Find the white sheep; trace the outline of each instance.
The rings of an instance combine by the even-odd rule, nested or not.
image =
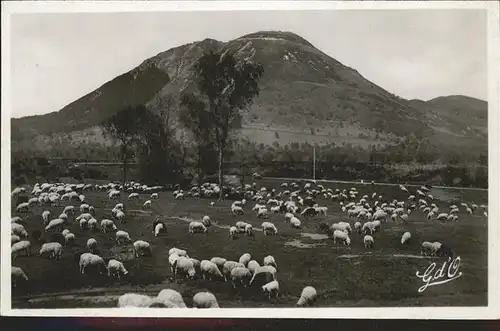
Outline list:
[[[260,266],[258,262],[254,260],[250,260],[246,266],[250,271],[253,275],[255,272]]]
[[[208,215],[204,215],[206,216],[203,216],[202,221],[203,225],[205,225],[207,227],[211,226],[211,220],[209,216]]]
[[[174,290],[170,289],[163,289],[158,294],[156,299],[160,302],[164,303],[165,304],[171,303],[175,305],[176,307],[181,308],[185,308],[187,307],[183,299],[182,295],[178,292]]]
[[[96,253],[98,249],[98,245],[96,239],[92,238],[89,238],[87,241],[86,246],[90,253],[94,254]]]
[[[164,224],[163,223],[159,223],[155,225],[154,233],[155,237],[158,237],[160,233],[165,233],[167,231]]]
[[[152,204],[151,200],[146,200],[143,205],[143,209],[147,210],[151,209],[151,204]]]
[[[28,278],[22,269],[18,267],[12,266],[11,269],[11,282],[14,288],[15,287],[16,287],[19,282],[22,281],[28,281]]]
[[[242,207],[240,206],[233,205],[232,207],[231,205],[231,210],[234,215],[244,215],[244,211]]]
[[[69,245],[74,243],[76,239],[75,234],[71,233],[62,234],[64,235],[66,245]]]
[[[117,306],[121,308],[133,307],[136,308],[146,308],[151,306],[154,302],[153,298],[149,296],[141,294],[133,293],[127,293],[122,295],[118,298],[118,302]]]
[[[133,243],[134,251],[134,256],[137,257],[140,255],[144,256],[145,255],[152,255],[152,250],[150,244],[147,242],[142,240],[138,240]]]
[[[375,231],[375,227],[374,222],[365,222],[362,227],[362,231],[364,234],[368,234],[368,232],[371,236]]]
[[[175,247],[174,247],[170,249],[168,254],[171,255],[176,254],[181,257],[183,256],[188,257],[189,257],[186,250],[179,249]]]
[[[370,235],[365,235],[363,239],[364,244],[365,248],[372,248],[374,244],[374,238]]]
[[[423,241],[421,245],[421,255],[425,256],[430,255],[435,255],[435,246],[431,243],[427,241]]]
[[[47,210],[42,213],[42,222],[44,226],[45,224],[45,226],[49,223],[51,215],[51,212]]]
[[[277,280],[274,280],[262,286],[262,291],[265,293],[267,293],[269,301],[271,299],[271,295],[274,293],[276,298],[278,297],[279,293],[279,284]]]
[[[29,241],[23,240],[25,241],[20,241],[16,243],[11,246],[11,253],[13,258],[17,257],[20,253],[24,251],[28,257],[29,256],[31,255],[31,244]]]
[[[80,255],[79,265],[81,274],[85,274],[85,270],[90,267],[95,271],[99,271],[100,274],[103,275],[107,274],[107,270],[106,265],[104,261],[100,256],[90,253],[84,253]]]
[[[58,218],[50,221],[49,223],[45,228],[45,230],[46,232],[53,229],[57,229],[55,228],[62,230],[63,224],[64,226],[65,220],[63,219]]]
[[[263,209],[259,209],[257,213],[257,217],[260,218],[268,218],[268,210],[265,208],[261,208]]]
[[[247,253],[243,254],[239,259],[239,263],[243,264],[246,267],[249,261],[251,261],[251,254]]]
[[[73,214],[74,214],[74,206],[70,205],[68,206],[66,206],[63,211],[63,213],[68,215]]]
[[[192,221],[189,225],[189,230],[188,232],[192,234],[197,233],[205,233],[208,231],[207,227],[200,222],[196,221]]]
[[[15,223],[11,223],[11,233],[20,237],[21,238],[25,238],[29,235],[28,234],[26,230],[23,225]]]
[[[362,225],[360,222],[355,222],[354,227],[355,231],[358,231],[356,232],[361,233]]]
[[[18,223],[22,221],[21,217],[17,216],[11,218],[11,223]]]
[[[175,267],[177,260],[181,257],[175,253],[171,254],[170,254],[168,258],[169,263],[171,272],[173,275],[175,272]]]
[[[83,213],[88,213],[89,211],[89,207],[91,207],[87,204],[81,204],[80,207],[80,212]]]
[[[234,261],[226,261],[223,266],[222,271],[223,277],[224,275],[224,280],[226,281],[231,278],[230,277],[232,269],[236,268],[237,267],[245,267],[244,265],[238,262]]]
[[[159,197],[158,193],[152,193],[150,197],[152,199],[159,199]]]
[[[57,242],[49,242],[51,243],[47,243],[43,244],[39,252],[39,255],[43,257],[47,257],[50,259],[62,259],[62,255],[63,249],[61,244]]]
[[[206,260],[202,260],[200,264],[200,267],[203,279],[208,279],[213,280],[219,278],[217,279],[222,279],[224,278],[221,272],[215,263],[211,261]]]
[[[11,237],[11,245],[20,241],[20,237],[16,235],[12,234]]]
[[[277,280],[277,271],[275,267],[271,266],[259,266],[254,270],[252,278],[249,284],[252,285],[257,277],[261,277],[261,275],[265,276],[265,278],[268,282],[272,280]]]
[[[115,238],[117,243],[120,244],[124,243],[128,243],[132,242],[132,240],[128,232],[122,230],[118,230],[115,234]]]
[[[193,308],[219,308],[219,305],[216,298],[212,293],[208,292],[199,292],[193,296]]]
[[[16,208],[16,211],[19,212],[27,212],[29,209],[29,203],[27,202],[22,202],[24,203],[20,203]]]
[[[235,226],[231,226],[229,229],[229,235],[231,239],[236,239],[238,235],[239,231],[238,230]]]
[[[139,194],[137,193],[131,193],[128,197],[129,202],[131,200],[137,199],[139,198]]]
[[[247,268],[239,266],[236,266],[231,270],[230,275],[233,287],[236,288],[237,284],[239,284],[245,287],[247,287],[248,284],[252,276],[251,272]]]
[[[178,276],[177,275],[181,274],[186,277],[184,278],[190,279],[194,279],[196,273],[193,262],[188,258],[184,257],[181,257],[177,258],[174,264],[174,278]]]
[[[262,229],[265,236],[270,235],[278,235],[278,231],[276,227],[273,223],[269,222],[263,222],[261,226],[262,226]]]
[[[405,232],[402,236],[401,240],[401,244],[403,245],[409,242],[411,238],[411,233],[409,232]]]
[[[333,234],[334,243],[336,243],[336,240],[339,239],[347,246],[349,246],[351,242],[351,241],[347,233],[344,232],[339,230],[335,230]]]
[[[107,231],[113,231],[117,230],[117,228],[113,221],[108,219],[103,219],[101,222],[100,226],[103,233],[107,233]]]
[[[290,220],[290,225],[292,228],[301,229],[301,223],[299,219],[295,217],[292,217]]]
[[[285,223],[290,221],[294,216],[294,214],[292,213],[287,212],[285,215]]]
[[[253,226],[251,224],[247,224],[245,227],[245,232],[246,236],[253,236]]]
[[[249,223],[242,221],[237,221],[235,225],[240,233],[244,233],[246,227]]]
[[[311,286],[307,286],[302,290],[301,295],[296,305],[299,307],[302,307],[308,305],[313,305],[316,300],[317,296],[317,292],[315,288]]]
[[[124,274],[122,275],[127,275],[128,273],[122,262],[119,261],[114,259],[110,259],[107,266],[108,273],[108,277],[116,277],[120,280],[120,273]]]
[[[268,255],[264,257],[263,262],[263,266],[272,266],[277,269],[278,269],[278,267],[274,257],[270,255]]]

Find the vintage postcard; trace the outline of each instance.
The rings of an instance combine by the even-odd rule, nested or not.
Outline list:
[[[494,143],[499,127],[499,4],[491,1],[453,2],[370,1],[352,2],[307,1],[201,2],[14,1],[2,3],[2,131],[1,314],[15,316],[241,317],[306,318],[500,318],[498,196],[498,149]]]

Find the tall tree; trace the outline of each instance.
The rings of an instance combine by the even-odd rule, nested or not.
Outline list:
[[[227,146],[228,139],[230,132],[234,127],[237,122],[241,120],[239,111],[249,107],[253,100],[259,93],[259,82],[264,70],[262,65],[248,60],[237,60],[233,52],[227,51],[222,53],[210,51],[202,55],[197,62],[195,67],[197,72],[197,85],[200,92],[208,101],[208,113],[210,121],[214,128],[215,142],[218,149],[218,159],[220,194],[219,199],[222,199],[223,195],[224,153]]]
[[[135,107],[128,107],[119,111],[113,116],[102,123],[105,135],[108,135],[116,141],[120,143],[120,154],[123,166],[123,183],[125,183],[127,176],[127,164],[132,152],[134,144],[138,138],[141,130],[140,125],[138,125],[138,121],[146,116],[148,111],[144,106],[140,105]]]
[[[194,140],[193,144],[196,155],[196,167],[198,183],[201,185],[202,182],[207,169],[210,169],[212,161],[216,159],[213,157],[214,147],[214,128],[211,122],[210,116],[205,103],[199,97],[194,94],[182,94],[180,103],[182,110],[179,117],[180,122],[188,129],[192,132]]]

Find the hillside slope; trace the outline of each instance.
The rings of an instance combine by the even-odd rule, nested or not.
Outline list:
[[[225,43],[209,39],[180,46],[166,51],[144,61],[141,65],[109,82],[65,107],[58,112],[12,120],[13,149],[29,146],[48,147],[53,139],[79,139],[103,142],[96,127],[105,119],[128,104],[146,103],[153,108],[157,107],[157,100],[169,97],[177,98],[182,91],[196,89],[194,67],[196,61],[207,49],[235,51],[238,57],[251,59],[263,63],[265,72],[261,80],[261,93],[244,117],[241,134],[257,142],[270,143],[277,141],[284,144],[293,141],[337,142],[363,146],[390,143],[411,133],[428,137],[430,141],[443,147],[450,146],[485,147],[487,143],[487,105],[485,101],[459,96],[438,98],[428,101],[402,99],[372,83],[355,70],[344,65],[316,48],[300,36],[287,32],[263,31],[243,36]]]

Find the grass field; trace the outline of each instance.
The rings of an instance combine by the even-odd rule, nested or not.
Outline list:
[[[336,306],[353,307],[374,306],[487,306],[487,220],[478,209],[471,217],[461,208],[458,222],[427,221],[420,210],[412,213],[407,224],[389,220],[375,236],[375,247],[365,250],[362,236],[353,233],[351,246],[347,247],[320,236],[318,226],[321,219],[331,223],[347,219],[346,214],[341,211],[338,203],[318,197],[318,203],[329,208],[327,217],[318,216],[309,220],[301,219],[303,226],[301,230],[289,228],[282,214],[270,214],[270,220],[278,227],[279,235],[267,237],[257,230],[253,238],[242,236],[235,240],[230,239],[227,227],[242,219],[259,228],[262,222],[251,210],[253,204],[247,204],[244,216],[233,216],[230,211],[231,201],[223,201],[212,207],[209,199],[186,198],[186,200],[174,200],[171,192],[160,192],[158,200],[153,200],[152,210],[146,212],[140,207],[150,196],[142,193],[138,201],[130,202],[122,195],[127,223],[116,225],[131,235],[132,240],[144,239],[152,244],[153,256],[133,259],[132,244],[117,246],[112,233],[108,234],[80,231],[72,216],[68,228],[77,236],[76,246],[65,248],[61,261],[44,259],[34,254],[30,257],[18,256],[11,265],[21,267],[29,278],[27,283],[12,289],[12,308],[116,307],[116,298],[126,292],[138,292],[156,295],[162,288],[172,288],[181,292],[189,307],[194,293],[207,289],[215,294],[221,307],[294,307],[304,286],[313,285],[319,292],[317,306],[327,307]],[[238,260],[243,253],[248,253],[261,264],[264,256],[272,254],[278,263],[279,297],[270,301],[258,288],[234,289],[230,283],[177,279],[172,281],[168,260],[168,250],[174,246],[188,250],[189,255],[200,260],[220,256],[230,260]],[[460,267],[463,276],[446,284],[428,287],[422,294],[416,290],[424,284],[414,273],[424,272],[432,260],[420,257],[420,243],[425,240],[445,243],[452,247],[461,260]],[[91,237],[97,238],[103,259],[116,258],[122,260],[129,272],[128,277],[117,280],[88,278],[80,274],[75,254],[85,251],[85,242]],[[441,212],[448,212],[451,204],[468,203],[487,204],[487,191],[476,191],[432,189],[431,193]],[[375,191],[386,199],[406,200],[407,196],[396,187],[361,184],[325,184],[329,189],[356,187],[361,196]],[[59,207],[35,207],[25,216],[21,215],[28,231],[42,230],[41,215],[43,210],[51,210],[53,218],[61,213],[65,205],[79,206],[79,202],[63,202]],[[96,219],[111,218],[111,210],[118,201],[108,199],[105,192],[85,192],[87,202],[96,208]],[[188,235],[188,220],[198,220],[205,214],[218,224],[209,228],[208,234]],[[156,215],[164,216],[169,234],[155,238],[151,226]],[[256,182],[260,186],[279,189],[280,181],[264,179]],[[401,246],[400,239],[405,230],[411,232],[412,240],[408,246]],[[32,253],[38,252],[40,245],[33,244]],[[437,260],[438,268],[446,260]],[[17,215],[13,200],[13,216]]]

